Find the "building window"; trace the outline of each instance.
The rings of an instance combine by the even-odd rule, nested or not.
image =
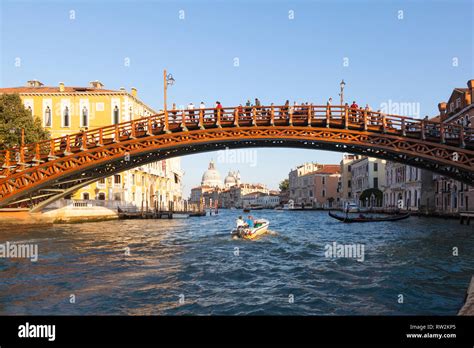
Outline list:
[[[119,109],[117,105],[114,107],[113,114],[113,124],[118,124],[120,119],[119,116]]]
[[[377,189],[378,187],[378,178],[374,177],[376,178],[373,178],[373,187]]]
[[[129,108],[129,120],[132,120],[133,116],[133,111],[131,105]]]
[[[85,192],[83,194],[83,200],[89,200],[90,198],[89,193]]]
[[[325,185],[325,177],[322,177],[322,184]]]
[[[322,193],[322,197],[325,197],[326,192],[325,191],[323,188]]]
[[[135,185],[135,174],[132,174],[132,185]]]
[[[63,113],[63,127],[70,127],[70,117],[69,108],[70,107],[66,106]]]
[[[89,125],[89,117],[87,108],[84,106],[82,110],[81,126],[84,127],[88,127]]]
[[[116,185],[120,185],[121,181],[121,176],[119,175],[114,175],[114,184]]]
[[[375,173],[376,172],[378,171],[378,163],[374,163],[373,169]]]
[[[114,193],[114,200],[117,201],[121,201],[121,194],[119,193]]]
[[[98,194],[98,200],[105,200],[105,193],[101,192]]]
[[[44,127],[52,127],[51,110],[49,106],[47,106],[44,112]]]
[[[461,106],[461,98],[457,98],[456,101],[456,108],[460,108]]]

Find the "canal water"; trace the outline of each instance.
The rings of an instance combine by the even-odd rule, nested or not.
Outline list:
[[[461,226],[458,221],[412,217],[404,221],[361,224],[345,224],[330,218],[323,211],[257,211],[254,216],[270,219],[271,233],[256,241],[232,240],[229,234],[239,211],[221,210],[217,216],[167,220],[134,220],[58,225],[46,227],[0,227],[0,243],[13,242],[38,245],[38,261],[0,258],[0,315],[92,314],[155,315],[259,315],[455,315],[460,308],[471,276],[474,272],[474,226]],[[363,261],[347,257],[328,257],[326,245],[333,246],[334,241],[338,245],[357,244],[365,249]],[[453,247],[458,247],[459,256],[453,256]]]

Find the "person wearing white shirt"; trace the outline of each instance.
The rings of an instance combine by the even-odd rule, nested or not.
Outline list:
[[[194,105],[191,101],[191,103],[189,103],[187,107],[189,116],[191,121],[194,121],[195,120],[194,111]]]

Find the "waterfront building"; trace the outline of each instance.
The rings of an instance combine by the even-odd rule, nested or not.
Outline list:
[[[454,214],[466,211],[474,211],[474,185],[468,185],[441,175],[434,174],[435,196],[435,208],[437,213],[444,214]],[[474,78],[467,82],[467,88],[454,88],[447,102],[442,102],[438,104],[439,115],[435,116],[432,120],[439,120],[446,124],[452,124],[461,125],[466,129],[470,129],[474,128]]]
[[[92,81],[87,87],[68,86],[61,82],[58,86],[46,86],[38,80],[31,80],[23,87],[0,88],[0,94],[19,94],[25,108],[29,110],[33,116],[40,119],[44,128],[50,132],[52,138],[59,137],[85,130],[115,124],[156,114],[154,110],[139,99],[137,95],[137,89],[132,87],[130,93],[123,88],[117,90],[105,89],[103,84],[99,81]],[[180,158],[160,161],[146,165],[102,179],[78,190],[68,197],[74,200],[99,201],[105,200],[128,203],[132,203],[137,206],[158,206],[167,207],[171,204],[178,205],[182,201],[181,184],[183,174],[180,167]]]
[[[207,207],[212,203],[213,205],[217,201],[220,208],[230,208],[232,207],[243,208],[243,197],[249,194],[255,193],[259,193],[267,195],[269,192],[268,188],[262,184],[257,184],[241,183],[240,172],[230,171],[222,184],[221,176],[213,161],[211,161],[208,168],[203,174],[200,186],[191,189],[190,203],[201,203],[203,199]]]
[[[246,194],[241,197],[241,208],[250,208],[253,206],[260,206],[267,209],[272,209],[280,205],[280,200],[279,193],[275,191],[271,191],[267,193],[261,192],[254,192]]]
[[[351,164],[354,160],[358,158],[358,156],[353,154],[348,154],[344,153],[342,158],[340,162],[340,174],[338,188],[338,194],[340,203],[339,206],[344,207],[349,203],[353,203],[354,199],[352,195],[352,181]]]
[[[269,189],[265,185],[261,184],[240,183],[239,185],[235,185],[227,189],[222,191],[219,195],[220,206],[224,208],[232,208],[230,207],[243,208],[244,206],[244,196],[251,194],[258,194],[257,199],[261,195],[269,195]],[[255,200],[253,203],[257,204]]]
[[[327,208],[335,206],[339,200],[338,190],[340,173],[340,165],[326,165],[315,163],[306,163],[297,167],[289,173],[289,197],[294,203],[303,207],[320,208]]]
[[[200,204],[203,202],[206,206],[213,205],[219,198],[219,194],[223,187],[220,172],[216,168],[215,164],[212,159],[209,164],[208,169],[203,173],[200,186],[191,189],[191,195],[189,201],[194,204]]]
[[[348,166],[346,172],[346,173],[350,173],[350,187],[351,197],[354,202],[364,207],[381,207],[383,203],[383,195],[381,189],[385,184],[385,170],[386,160],[363,156],[356,156],[355,158],[344,163]],[[346,182],[348,178],[343,178],[342,181]]]
[[[400,209],[424,212],[424,213],[433,212],[435,203],[434,194],[434,184],[432,172],[413,167],[402,163],[387,161],[385,168],[386,174],[386,182],[383,186],[383,207],[389,209]]]

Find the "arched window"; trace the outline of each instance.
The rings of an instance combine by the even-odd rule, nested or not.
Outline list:
[[[85,105],[82,110],[82,127],[86,127],[90,126],[88,124],[88,111]]]
[[[114,107],[113,114],[113,124],[118,124],[119,122],[119,109],[117,105]]]
[[[50,107],[48,106],[47,106],[44,113],[44,126],[46,127],[50,127],[52,126],[51,111]]]
[[[66,106],[63,113],[63,127],[70,127],[70,123],[69,110],[68,106]]]

